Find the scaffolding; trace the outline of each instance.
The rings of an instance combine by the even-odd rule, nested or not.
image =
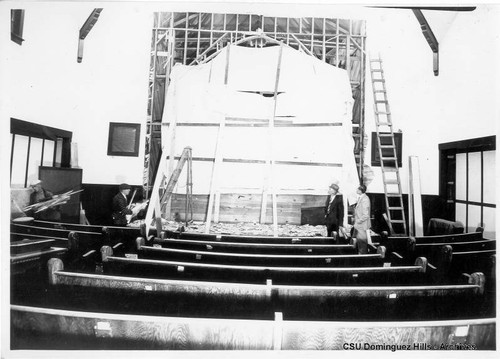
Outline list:
[[[189,13],[156,12],[154,16],[152,35],[148,102],[148,114],[144,171],[144,188],[146,198],[152,188],[160,158],[162,116],[165,104],[165,93],[169,84],[169,75],[174,64],[194,65],[208,61],[227,45],[240,43],[245,46],[261,47],[273,44],[272,41],[263,42],[263,36],[254,35],[258,34],[285,44],[334,66],[345,69],[348,73],[354,100],[353,117],[353,138],[355,143],[354,154],[360,179],[362,180],[364,163],[363,158],[365,143],[364,116],[366,37],[365,22],[360,20],[321,18],[300,18],[270,17],[261,15],[243,14]],[[247,38],[255,36],[255,42]]]

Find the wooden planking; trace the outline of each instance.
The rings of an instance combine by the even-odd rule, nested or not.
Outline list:
[[[224,222],[259,222],[261,207],[261,194],[227,194],[221,193],[220,200],[219,221]],[[301,213],[300,196],[292,196],[280,195],[277,206],[278,216],[278,221],[282,224],[286,223],[299,225],[301,220]],[[208,204],[208,195],[193,195],[193,215],[194,220],[205,221]],[[177,195],[172,200],[172,213],[177,212],[182,215],[185,207],[185,199],[181,198]],[[266,214],[265,223],[272,223],[272,216]],[[268,202],[266,213],[272,211],[272,204]]]
[[[258,349],[269,350],[276,346],[272,339],[279,337],[282,344],[275,349],[290,350],[343,350],[344,343],[354,342],[372,344],[404,344],[412,346],[416,343],[426,343],[432,346],[459,342],[476,345],[479,350],[496,350],[496,318],[448,321],[388,322],[316,322],[269,320],[233,320],[160,317],[82,312],[11,305],[11,315],[14,349],[23,349],[16,347],[16,333],[29,329],[35,336],[44,333],[54,340],[50,343],[44,343],[44,349],[58,349],[65,336],[75,336],[81,339],[95,339],[94,345],[103,341],[110,341],[109,349],[120,349],[120,341],[128,341],[128,349],[138,348],[145,349],[191,349],[195,350],[220,349]],[[73,349],[92,349],[92,347],[79,347]]]

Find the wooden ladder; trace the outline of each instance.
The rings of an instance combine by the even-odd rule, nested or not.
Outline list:
[[[185,221],[187,226],[189,221],[188,213],[191,221],[193,216],[192,191],[192,151],[191,147],[185,147],[179,159],[176,167],[170,175],[165,187],[164,183],[167,178],[165,171],[167,158],[165,154],[162,155],[156,176],[145,220],[146,228],[146,234],[149,234],[149,229],[154,216],[155,219],[157,235],[160,238],[162,230],[162,223],[161,218],[164,213],[164,209],[172,195],[185,164],[187,164],[186,191]]]
[[[407,236],[407,228],[403,202],[401,183],[393,127],[385,82],[382,60],[378,59],[370,59],[370,68],[372,83],[377,139],[378,148],[382,173],[385,196],[386,212],[384,217],[393,236]]]

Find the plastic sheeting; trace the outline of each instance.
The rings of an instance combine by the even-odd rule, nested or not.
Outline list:
[[[180,155],[184,146],[192,146],[194,157],[213,158],[218,145],[224,159],[268,160],[271,140],[274,161],[311,162],[311,166],[287,164],[275,165],[274,176],[275,189],[300,190],[311,190],[313,194],[326,194],[328,185],[333,181],[339,182],[342,193],[353,199],[358,182],[358,178],[353,150],[352,127],[352,111],[353,99],[347,72],[291,48],[283,45],[276,101],[275,126],[271,132],[268,128],[269,122],[273,117],[275,100],[273,96],[276,84],[280,46],[261,48],[251,48],[231,45],[225,48],[208,63],[195,66],[175,65],[171,73],[163,117],[162,138],[164,153],[169,154],[173,147],[176,156]],[[266,171],[261,170],[265,165],[252,163],[240,164],[226,162],[221,166],[219,181],[221,186],[238,189],[245,187],[260,188]],[[197,170],[193,175],[193,193],[208,193],[213,164],[204,162],[211,165],[195,166]],[[226,126],[222,140],[217,143],[219,127],[175,125],[190,123],[218,124],[225,118]],[[261,127],[229,127],[234,123],[253,123]],[[317,123],[330,125],[305,127],[302,125]],[[300,125],[282,128],[281,124]]]

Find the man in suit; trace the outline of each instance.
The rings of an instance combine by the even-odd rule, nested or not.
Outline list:
[[[324,211],[325,211],[325,222],[327,229],[327,237],[333,237],[333,232],[337,232],[338,235],[339,227],[343,224],[344,216],[344,206],[343,199],[342,195],[338,193],[340,187],[334,183],[329,186],[327,199],[326,199]]]
[[[130,194],[131,186],[125,183],[119,185],[119,192],[113,197],[112,204],[112,208],[113,214],[112,212],[113,221],[114,225],[119,226],[126,226],[128,222],[126,216],[132,214],[132,210],[128,207],[128,203],[127,196]]]
[[[371,226],[370,213],[371,209],[370,200],[366,193],[366,185],[360,185],[357,190],[357,193],[359,196],[355,209],[354,216],[354,235],[353,235],[356,239],[356,245],[358,249],[358,254],[368,254],[368,244],[371,244],[371,239],[369,233]]]

